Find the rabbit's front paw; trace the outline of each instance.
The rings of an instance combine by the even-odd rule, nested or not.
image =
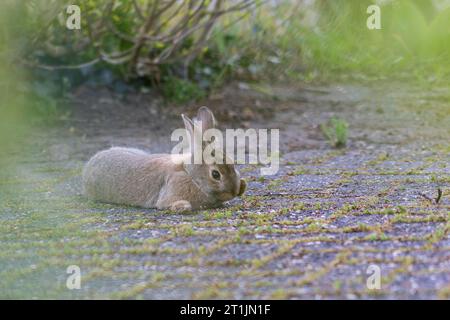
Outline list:
[[[179,200],[171,204],[171,210],[176,211],[188,211],[192,210],[192,206],[191,205],[188,201],[184,200]]]

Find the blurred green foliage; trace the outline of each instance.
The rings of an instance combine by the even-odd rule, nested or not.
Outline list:
[[[432,0],[403,0],[387,1],[381,5],[381,30],[368,30],[367,25],[368,14],[366,9],[375,2],[371,0],[352,1],[348,0],[318,0],[308,7],[300,2],[292,1],[280,1],[262,6],[253,12],[251,17],[233,24],[233,16],[226,16],[214,31],[208,48],[217,56],[216,62],[219,78],[223,80],[223,75],[242,77],[251,80],[286,80],[299,79],[303,81],[332,79],[338,77],[353,77],[359,79],[374,79],[395,78],[432,83],[436,81],[447,81],[450,74],[450,8],[440,10],[433,6]]]
[[[196,83],[177,78],[168,78],[165,84],[162,88],[162,92],[164,96],[168,99],[177,103],[182,103],[187,101],[196,100],[204,97],[205,93]]]
[[[366,21],[369,16],[366,12],[367,8],[374,1],[366,0],[354,1],[336,0],[334,1],[319,1],[319,7],[320,18],[315,28],[305,28],[299,25],[297,30],[302,30],[300,37],[291,37],[291,45],[295,45],[302,49],[301,57],[305,65],[310,69],[315,69],[323,76],[330,76],[346,74],[357,74],[362,77],[382,78],[384,77],[415,78],[419,80],[445,80],[450,73],[450,8],[440,11],[434,8],[430,0],[399,0],[388,2],[381,6],[381,30],[369,30],[366,26]]]
[[[242,10],[222,16],[213,27],[208,41],[201,45],[195,56],[189,56],[200,36],[196,32],[182,39],[176,48],[177,58],[157,65],[149,64],[145,57],[157,57],[174,44],[170,41],[154,41],[143,47],[140,53],[142,60],[130,76],[131,63],[107,63],[102,61],[77,68],[57,68],[53,71],[37,67],[33,64],[54,66],[63,65],[75,66],[96,59],[100,51],[117,59],[112,53],[131,51],[134,43],[129,39],[144,24],[131,0],[118,0],[108,9],[109,0],[74,0],[82,9],[82,32],[67,30],[64,25],[66,16],[64,9],[67,0],[34,0],[26,2],[3,1],[2,34],[2,78],[17,77],[16,83],[28,98],[27,111],[47,119],[61,116],[55,97],[64,96],[72,87],[84,82],[115,87],[117,83],[127,82],[132,86],[157,87],[166,98],[178,103],[203,97],[211,90],[236,77],[246,81],[314,80],[341,77],[353,77],[360,79],[398,78],[432,83],[448,79],[450,72],[450,8],[437,10],[431,0],[406,0],[384,1],[381,7],[382,30],[369,30],[366,26],[368,6],[373,4],[373,0],[317,0],[308,5],[302,1],[268,1],[249,11]],[[87,33],[101,32],[95,43],[82,48]],[[95,29],[106,10],[110,10],[106,29]],[[137,0],[138,5],[151,4],[157,0]],[[169,11],[174,16],[173,21],[183,12]],[[16,70],[26,66],[26,75]],[[170,30],[170,25],[163,24],[163,30]],[[18,57],[27,62],[21,66]]]
[[[9,6],[4,1],[0,5],[0,30],[12,29],[10,33],[4,32],[0,32],[0,151],[0,165],[4,157],[14,145],[18,143],[20,136],[26,133],[27,123],[29,111],[32,110],[31,101],[27,88],[27,75],[23,68],[6,62],[13,59],[16,52],[16,48],[21,48],[23,45],[21,34],[26,34],[29,30],[29,24],[16,6]]]

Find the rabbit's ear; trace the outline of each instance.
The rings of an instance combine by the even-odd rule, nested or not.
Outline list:
[[[186,129],[193,138],[194,128],[194,124],[191,119],[186,116],[183,114],[181,115]]]
[[[186,130],[188,133],[187,142],[188,140],[188,148],[189,148],[192,155],[193,155],[195,150],[196,150],[196,144],[194,140],[195,139],[194,132],[194,122],[189,118],[183,114],[181,114]]]
[[[205,106],[202,106],[198,111],[196,119],[197,121],[201,121],[202,125],[202,132],[204,132],[209,129],[215,128],[216,126],[216,121],[214,116],[210,109]]]

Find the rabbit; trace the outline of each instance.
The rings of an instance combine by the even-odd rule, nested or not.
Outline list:
[[[246,181],[240,178],[240,174],[233,164],[225,161],[221,164],[190,164],[183,160],[191,159],[195,145],[190,140],[190,153],[176,155],[166,154],[149,154],[139,149],[115,147],[97,153],[86,163],[82,174],[83,192],[89,199],[109,203],[122,204],[147,208],[168,209],[176,211],[186,211],[219,207],[226,201],[243,194],[246,188]],[[212,112],[206,107],[202,107],[198,110],[197,117],[194,122],[183,114],[181,115],[186,129],[192,138],[196,121],[200,120],[203,132],[208,129],[216,127],[216,121]],[[204,148],[204,145],[198,147]]]

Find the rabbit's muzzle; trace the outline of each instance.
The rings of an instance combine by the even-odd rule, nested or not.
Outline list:
[[[232,191],[228,192],[222,193],[217,194],[217,197],[220,201],[225,202],[223,201],[228,201],[234,198],[242,195],[245,191],[246,187],[246,183],[244,179],[239,179],[241,180],[237,183],[236,184]]]

